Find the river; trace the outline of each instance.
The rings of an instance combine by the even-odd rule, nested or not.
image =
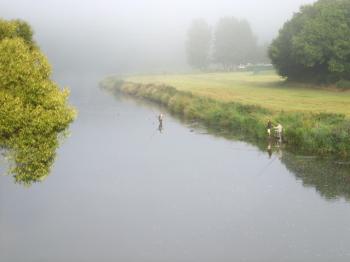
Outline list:
[[[79,116],[70,129],[71,135],[62,142],[51,174],[43,182],[27,187],[14,183],[12,176],[0,176],[0,262],[53,262],[72,261],[76,262],[115,261],[129,262],[242,261],[255,262],[350,261],[350,184],[347,163],[336,163],[337,168],[322,161],[275,152],[271,156],[253,145],[210,134],[202,128],[197,128],[166,113],[163,130],[159,133],[156,115],[161,111],[159,107],[120,96],[113,96],[98,88],[98,81],[102,77],[78,76],[58,78],[61,84],[70,86],[72,90],[72,103],[78,108]]]

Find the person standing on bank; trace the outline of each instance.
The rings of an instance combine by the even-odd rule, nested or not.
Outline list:
[[[268,120],[267,127],[267,132],[269,137],[271,137],[271,129],[273,128],[271,120]]]
[[[274,128],[276,132],[277,137],[281,143],[282,141],[283,126],[279,123],[278,124],[275,128]]]

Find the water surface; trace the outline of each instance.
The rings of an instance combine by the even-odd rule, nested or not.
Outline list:
[[[155,262],[190,261],[299,261],[350,261],[350,206],[348,201],[350,194],[350,177],[346,163],[335,164],[276,151],[272,156],[251,145],[208,134],[166,114],[162,133],[158,132],[157,114],[161,111],[158,107],[105,93],[97,87],[98,77],[77,76],[60,78],[60,82],[73,88],[72,101],[79,111],[79,116],[71,128],[71,136],[64,141],[59,151],[52,173],[45,181],[27,188],[14,183],[11,176],[0,177],[0,260],[5,262],[118,261],[128,262],[145,261]],[[4,169],[5,164],[2,159],[0,163]]]

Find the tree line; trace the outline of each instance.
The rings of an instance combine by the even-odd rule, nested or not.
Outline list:
[[[244,65],[248,63],[268,63],[269,61],[267,57],[267,45],[259,45],[256,37],[254,34],[248,21],[238,19],[234,17],[224,17],[219,20],[214,29],[203,19],[198,19],[193,21],[187,33],[186,51],[188,64],[196,69],[205,70],[211,65],[215,64],[225,70],[229,71],[234,69],[241,65]]]
[[[213,30],[205,20],[197,20],[193,21],[188,31],[187,40],[187,56],[189,65],[198,69],[205,70],[210,64],[217,64],[228,70],[234,69],[241,64],[271,61],[278,74],[289,80],[296,81],[320,83],[326,84],[335,83],[341,87],[350,87],[350,0],[319,0],[312,4],[302,6],[299,11],[288,21],[284,24],[276,37],[269,46],[259,46],[248,22],[244,20],[239,20],[233,17],[227,17],[221,18]]]

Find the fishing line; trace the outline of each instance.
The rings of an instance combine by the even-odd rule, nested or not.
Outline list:
[[[229,149],[236,151],[240,151],[255,152],[261,152],[263,151],[252,149],[245,149],[235,148],[229,147]]]
[[[257,174],[258,175],[254,175],[257,177],[262,175],[271,165],[278,157],[278,155],[275,155],[275,157],[267,163],[267,165],[262,168]]]

